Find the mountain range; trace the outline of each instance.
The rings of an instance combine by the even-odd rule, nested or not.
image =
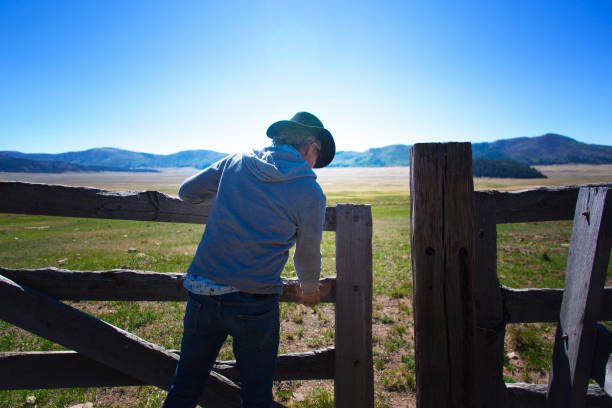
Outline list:
[[[7,172],[45,173],[83,172],[101,172],[105,171],[116,172],[159,172],[159,170],[151,169],[128,169],[117,167],[90,165],[83,165],[62,161],[53,161],[49,160],[45,161],[34,160],[23,158],[17,158],[0,151],[0,171]]]
[[[503,159],[511,159],[523,164],[534,165],[564,164],[573,163],[598,164],[612,164],[612,146],[586,144],[562,135],[549,133],[538,137],[523,137],[501,140],[489,143],[472,143],[472,154],[474,158]]]
[[[154,171],[159,168],[180,167],[205,168],[227,154],[208,150],[188,150],[166,155],[160,155],[130,151],[107,147],[90,149],[85,151],[54,154],[35,154],[12,151],[0,152],[0,171],[47,172],[80,171]],[[586,144],[558,134],[547,134],[536,137],[523,137],[471,144],[474,159],[480,158],[502,160],[510,160],[527,165],[562,164],[573,163],[612,164],[612,146]],[[410,162],[410,146],[401,144],[377,148],[372,148],[363,152],[345,151],[338,151],[331,166],[350,167],[408,166]]]
[[[0,154],[7,155],[17,159],[22,159],[43,162],[62,162],[75,164],[83,166],[98,166],[111,167],[119,169],[147,169],[177,167],[189,167],[204,168],[225,156],[227,154],[206,150],[189,150],[167,155],[158,155],[106,147],[104,148],[95,148],[83,151],[54,154],[34,154],[11,151],[0,152]]]

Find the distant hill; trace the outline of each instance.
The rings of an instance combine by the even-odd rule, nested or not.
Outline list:
[[[98,166],[89,166],[81,165],[59,161],[41,161],[12,157],[5,153],[0,153],[0,171],[5,172],[50,173],[79,172],[125,171],[140,172],[157,172],[157,170],[145,169],[127,169],[114,167]]]
[[[513,160],[519,163],[531,165],[579,163],[596,164],[612,164],[612,146],[593,145],[582,143],[565,136],[554,134],[548,134],[537,137],[524,137],[472,144],[473,158]],[[159,155],[112,148],[95,148],[79,152],[71,152],[56,154],[33,154],[17,152],[0,152],[4,154],[0,159],[2,162],[8,157],[38,161],[69,163],[82,166],[101,166],[127,170],[175,167],[186,167],[205,168],[227,154],[208,150],[188,150],[166,155]],[[338,151],[330,167],[361,167],[410,166],[410,145],[391,145],[383,147],[369,149],[363,152],[345,151]],[[498,166],[507,166],[505,163]]]
[[[207,150],[189,150],[167,155],[159,155],[105,147],[106,148],[95,148],[78,152],[71,152],[55,154],[35,154],[16,152],[11,151],[1,152],[13,157],[18,158],[40,161],[59,161],[76,164],[90,166],[104,166],[125,169],[141,169],[156,168],[179,167],[189,167],[204,168],[225,156],[225,154]]]
[[[528,165],[519,163],[513,160],[505,159],[495,159],[475,158],[472,163],[473,171],[473,175],[476,177],[514,178],[521,178],[525,179],[536,178],[548,178],[546,176],[536,169]]]
[[[410,166],[410,146],[404,145],[391,145],[385,147],[368,149],[364,152],[338,151],[330,166],[335,167],[374,167],[397,166]]]
[[[193,167],[202,169],[214,163],[227,155],[226,153],[221,153],[208,150],[188,150],[166,155],[154,155],[154,159],[148,164],[148,167],[158,167],[162,168],[167,167]]]
[[[472,143],[472,153],[474,158],[503,159],[511,159],[521,163],[532,165],[561,164],[577,163],[592,164],[612,164],[612,146],[595,145],[582,143],[565,136],[550,133],[536,137],[522,137],[495,141],[490,143]]]
[[[541,136],[533,137],[523,137],[500,140],[492,142],[472,143],[472,150],[473,158],[499,159],[512,160],[523,164],[532,165],[581,163],[588,164],[612,164],[612,146],[595,145],[582,143],[565,136],[550,133]],[[341,151],[337,153],[335,158],[331,165],[340,167],[351,166],[409,166],[409,152],[410,146],[402,145],[394,145],[370,150],[363,152]]]
[[[145,164],[155,156],[153,154],[141,153],[113,148],[95,148],[83,151],[54,154],[47,154],[12,152],[2,152],[17,158],[39,161],[58,161],[75,164],[90,166],[104,166],[122,168],[135,168],[150,167]]]

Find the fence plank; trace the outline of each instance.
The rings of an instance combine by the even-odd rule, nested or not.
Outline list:
[[[337,272],[335,322],[335,364],[336,368],[335,383],[335,406],[341,408],[374,407],[372,343],[372,219],[370,206],[343,204],[337,206],[336,264]]]
[[[80,387],[104,387],[145,385],[144,382],[98,362],[74,351],[57,351],[55,352],[14,352],[0,353],[0,390],[65,388]],[[275,380],[295,380],[334,379],[334,348],[327,349],[279,355],[277,361]],[[239,372],[234,361],[218,361],[214,368],[216,372],[234,381],[239,380]],[[179,354],[179,350],[167,350],[172,353]]]
[[[508,392],[508,399],[507,408],[541,408],[546,406],[546,400],[547,386],[542,384],[509,383],[511,384],[506,384]],[[591,384],[588,388],[586,395],[586,404],[582,407],[589,408],[608,408],[612,407],[612,399],[595,384]]]
[[[606,183],[592,184],[580,186],[546,187],[511,192],[493,191],[479,191],[475,192],[476,198],[486,195],[493,195],[496,203],[496,220],[497,224],[504,223],[533,222],[540,221],[571,220],[574,215],[574,211],[578,194],[579,187],[612,187],[612,184]]]
[[[164,273],[145,271],[118,269],[103,271],[72,271],[50,267],[38,269],[14,269],[0,268],[0,274],[18,283],[39,291],[59,300],[65,300],[164,301],[186,301],[187,293],[183,286],[184,274],[178,273]],[[295,302],[299,300],[298,288],[300,283],[296,279],[283,279],[283,292],[279,300],[287,302]],[[321,302],[335,302],[335,277],[328,277],[320,280],[320,284],[325,288],[322,292],[326,293]]]
[[[282,354],[278,356],[276,365],[275,380],[301,380],[324,379],[333,379],[335,372],[335,349],[332,347],[324,349],[298,353]],[[215,371],[233,380],[239,380],[239,372],[235,361],[221,361],[215,367]]]
[[[590,376],[596,338],[596,323],[601,307],[602,293],[609,259],[612,240],[612,196],[607,188],[582,188],[579,193],[574,220],[568,259],[564,293],[557,330],[547,398],[550,407],[582,407],[585,402],[585,394]]]
[[[478,196],[474,203],[474,214],[476,238],[475,243],[475,271],[474,286],[477,328],[476,332],[477,354],[476,365],[473,370],[475,378],[475,407],[494,407],[503,408],[506,403],[506,389],[503,378],[505,321],[501,288],[497,275],[497,238],[495,214],[495,201],[492,193]]]
[[[115,192],[86,187],[73,187],[58,185],[39,184],[22,182],[0,182],[0,196],[4,197],[0,202],[0,212],[11,213],[60,216],[151,221],[196,223],[202,224],[206,222],[213,200],[208,200],[200,204],[189,204],[177,198],[155,191],[134,192],[128,191]]]
[[[153,384],[165,390],[169,388],[178,357],[156,345],[145,341],[132,334],[79,311],[28,287],[19,285],[0,275],[0,318],[10,323],[69,348],[75,350],[92,359],[109,366],[149,384]],[[227,379],[213,372],[209,378],[209,385],[199,401],[205,406],[225,407],[240,406],[239,388]]]
[[[473,181],[471,163],[471,149],[469,143],[447,143],[443,144],[416,144],[412,147],[411,186],[411,209],[412,223],[411,234],[413,265],[417,375],[417,405],[421,407],[460,407],[469,406],[473,391],[474,338],[475,324],[473,297],[474,247],[473,224]]]
[[[134,192],[130,191],[109,191],[86,187],[77,187],[19,182],[0,182],[0,213],[8,213],[76,217],[130,220],[206,224],[209,212],[214,200],[208,200],[200,204],[191,204],[174,197],[155,191]],[[328,207],[326,211],[324,230],[335,230],[335,207]]]
[[[508,323],[558,322],[563,294],[563,289],[534,288],[518,289],[506,287],[502,287],[502,295],[504,303],[504,309],[506,317]],[[598,318],[598,320],[612,321],[612,287],[605,287],[603,294],[603,300]]]

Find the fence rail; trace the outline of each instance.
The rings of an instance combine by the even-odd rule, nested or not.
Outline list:
[[[501,290],[504,301],[505,318],[507,323],[517,323],[558,322],[561,305],[563,297],[563,289],[543,289],[538,288],[516,289],[502,286]],[[598,320],[607,321],[612,321],[612,287],[604,288],[602,305]]]
[[[495,224],[527,222],[567,220],[573,219],[575,207],[580,187],[605,186],[609,184],[590,184],[579,186],[549,187],[543,187],[513,192],[491,191],[474,191],[474,200],[484,200],[486,196],[491,196],[494,202]]]
[[[546,395],[547,397],[548,386],[543,384],[512,383],[507,385],[508,402],[507,407],[528,408],[541,408],[547,406]],[[610,408],[610,398],[598,385],[592,384],[587,388],[586,397],[586,407],[591,408]]]
[[[14,269],[0,268],[0,274],[18,283],[37,290],[59,300],[133,301],[187,301],[187,291],[183,288],[184,273],[167,273],[133,270],[117,269],[105,271],[72,271],[51,267],[36,269]],[[299,298],[298,292],[299,284],[298,279],[283,279],[283,292],[278,300],[285,302],[297,302]],[[320,279],[321,292],[325,294],[322,298],[321,302],[335,302],[335,293],[336,277],[331,277]]]
[[[74,351],[54,351],[52,352],[10,352],[0,353],[0,376],[3,380],[0,384],[0,390],[83,387],[105,387],[147,385],[145,382],[94,360]],[[282,354],[278,356],[275,375],[277,381],[292,380],[334,379],[334,360],[335,352],[333,348],[298,353]],[[235,382],[239,379],[239,374],[235,360],[230,361],[218,361],[212,370]],[[169,352],[180,355],[180,350],[168,350]]]
[[[110,191],[87,187],[76,187],[20,182],[0,182],[0,197],[11,197],[0,201],[0,213],[7,213],[107,219],[166,222],[205,224],[214,200],[207,200],[199,204],[192,204],[156,191],[133,192],[127,191]],[[336,231],[335,212],[335,207],[327,207],[325,218],[324,231]]]

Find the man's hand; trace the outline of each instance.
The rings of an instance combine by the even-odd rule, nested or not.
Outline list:
[[[300,288],[301,295],[301,299],[299,303],[301,303],[307,306],[311,307],[315,306],[320,303],[320,291],[318,290],[315,292],[307,294],[303,293]]]
[[[308,294],[304,294],[300,286],[298,286],[298,291],[299,299],[297,302],[305,305],[311,307],[315,306],[320,303],[322,297],[328,296],[332,288],[330,284],[324,285],[319,283],[319,289],[315,292]]]

